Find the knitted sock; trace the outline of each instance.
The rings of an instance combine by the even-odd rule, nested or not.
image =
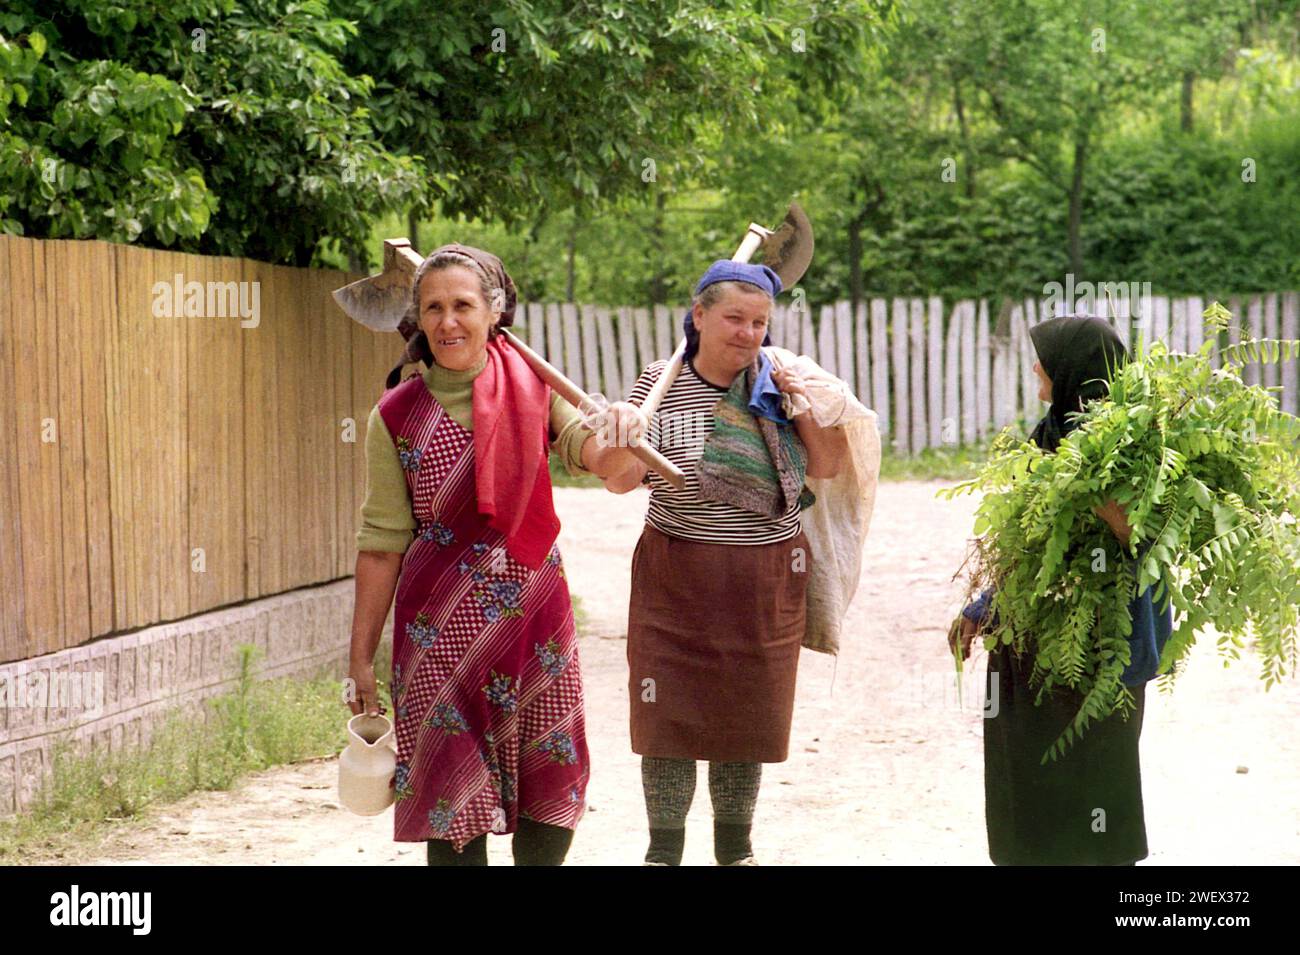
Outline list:
[[[518,820],[518,827],[511,843],[515,866],[561,866],[574,837],[574,830],[539,822],[520,816]]]
[[[714,813],[714,833],[715,857],[720,864],[727,865],[753,854],[750,839],[752,819],[756,804],[761,775],[761,763],[711,762],[709,766],[709,784]]]
[[[446,840],[427,840],[427,862],[429,866],[488,866],[487,851],[487,835],[482,835],[468,842],[461,853],[457,853],[450,842]]]
[[[684,845],[684,827],[696,785],[696,764],[694,760],[642,757],[642,775],[650,832],[650,845],[645,861],[680,866]]]

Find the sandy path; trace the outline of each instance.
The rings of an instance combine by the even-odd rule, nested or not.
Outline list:
[[[935,500],[936,483],[900,482],[881,486],[861,587],[850,611],[842,655],[836,659],[804,651],[788,762],[766,767],[753,840],[763,864],[987,864],[982,808],[981,715],[955,705],[943,635],[961,596],[949,576],[960,562],[975,503]],[[1300,681],[1264,692],[1250,661],[1223,670],[1209,645],[1201,647],[1175,698],[1149,691],[1143,738],[1144,790],[1152,864],[1282,864],[1300,861]],[[423,846],[391,842],[391,813],[364,820],[337,807],[335,760],[320,760],[259,773],[231,793],[199,793],[114,833],[78,861],[99,864],[373,864],[424,864]],[[564,528],[560,541],[573,593],[580,596],[589,621],[581,649],[593,770],[588,813],[579,827],[569,859],[572,864],[639,864],[645,845],[638,759],[629,751],[624,638],[631,553],[643,522],[644,500],[641,491],[619,498],[597,490],[563,488],[555,493]],[[685,864],[711,864],[711,823],[705,768],[702,764],[689,823]],[[509,841],[490,839],[492,863],[509,862]]]

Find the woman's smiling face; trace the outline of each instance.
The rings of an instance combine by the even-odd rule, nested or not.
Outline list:
[[[437,365],[452,370],[467,370],[474,367],[483,356],[489,331],[498,317],[491,309],[483,294],[479,277],[470,269],[462,266],[452,266],[428,271],[421,281],[419,324],[427,339]]]

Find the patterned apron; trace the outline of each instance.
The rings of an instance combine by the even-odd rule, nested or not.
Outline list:
[[[518,563],[505,551],[505,539],[476,512],[473,434],[458,424],[434,399],[422,378],[415,375],[383,396],[379,410],[397,447],[417,521],[416,536],[404,556],[396,592],[392,685],[398,753],[394,841],[450,840],[459,852],[467,842],[486,832],[515,832],[519,816],[572,830],[583,813],[590,766],[584,731],[583,700],[573,611],[559,551],[554,547],[536,572]]]

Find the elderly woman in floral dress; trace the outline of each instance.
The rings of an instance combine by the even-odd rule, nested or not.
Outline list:
[[[570,471],[607,476],[626,469],[634,458],[625,448],[605,447],[572,408],[551,392],[496,329],[511,324],[515,307],[515,287],[496,256],[475,248],[449,244],[426,257],[416,274],[411,308],[400,328],[409,346],[369,419],[366,446],[368,480],[358,545],[350,675],[358,690],[353,712],[378,713],[373,657],[395,596],[392,692],[397,742],[395,841],[426,841],[430,865],[486,865],[486,833],[512,833],[515,863],[559,865],[584,809],[589,767],[573,610],[559,552],[547,461],[548,450],[556,450]],[[398,383],[404,363],[423,359],[428,370]],[[612,411],[614,429],[625,411]]]

